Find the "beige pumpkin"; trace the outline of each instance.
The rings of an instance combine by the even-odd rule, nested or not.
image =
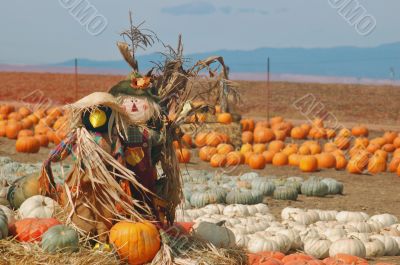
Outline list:
[[[52,199],[51,198],[40,195],[36,195],[36,196],[31,197],[24,201],[20,207],[18,211],[19,215],[22,219],[27,218],[49,218],[54,217],[54,215],[58,206],[57,202],[56,202]]]

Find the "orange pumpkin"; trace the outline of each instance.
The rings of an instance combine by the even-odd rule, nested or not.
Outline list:
[[[259,127],[254,130],[254,142],[257,143],[267,143],[273,140],[275,136],[272,130],[268,128]]]
[[[386,171],[386,162],[385,158],[380,155],[375,153],[369,161],[368,164],[368,171],[373,174],[375,174]]]
[[[364,126],[358,125],[359,126],[354,126],[351,131],[352,135],[358,137],[363,136],[367,137],[369,133],[368,128]]]
[[[37,125],[36,127],[35,125],[34,131],[35,135],[42,135],[40,134],[46,135],[47,133],[50,129],[49,127],[42,125]]]
[[[226,155],[231,152],[234,151],[234,147],[233,146],[229,144],[222,143],[217,146],[217,153]]]
[[[269,150],[268,151],[264,151],[262,154],[264,157],[266,165],[267,164],[271,164],[273,160],[274,155],[278,152],[270,150]]]
[[[33,124],[33,122],[29,119],[25,118],[21,120],[21,125],[23,129],[28,129],[32,128]]]
[[[31,115],[27,115],[29,116],[25,117],[33,122],[33,124],[37,124],[39,121],[39,117],[35,116],[37,115],[32,114]]]
[[[340,264],[344,265],[348,264],[361,265],[368,265],[368,264],[367,260],[361,258],[356,256],[354,256],[347,254],[336,254],[334,257],[325,259],[324,262],[328,265]]]
[[[362,147],[367,148],[369,144],[369,142],[368,138],[364,137],[359,137],[355,139],[354,146],[358,146]]]
[[[349,173],[357,174],[361,174],[367,166],[368,164],[369,159],[367,155],[361,153],[350,159],[348,163],[346,168]]]
[[[324,126],[324,124],[323,119],[319,118],[317,118],[313,120],[313,126],[321,128],[325,127]]]
[[[397,172],[396,172],[399,177],[400,177],[400,164],[397,169]]]
[[[254,144],[253,147],[253,152],[260,154],[264,152],[265,150],[266,152],[266,145],[264,144]]]
[[[311,130],[311,125],[309,124],[301,124],[300,126],[304,131],[306,136],[308,135],[310,130]]]
[[[378,150],[376,151],[375,151],[374,155],[378,155],[382,157],[383,157],[386,161],[388,157],[388,153],[386,151],[382,150]]]
[[[37,135],[33,136],[38,140],[39,140],[40,146],[44,147],[48,147],[49,141],[48,137],[46,136],[48,135]]]
[[[301,127],[294,127],[291,131],[291,137],[294,139],[305,139],[307,135],[307,134],[303,128]]]
[[[240,122],[242,127],[242,131],[244,132],[249,131],[249,132],[253,132],[255,128],[255,123],[253,119],[242,119]]]
[[[181,139],[183,144],[187,147],[192,147],[193,144],[191,135],[187,134],[184,134]]]
[[[227,162],[226,155],[220,154],[217,153],[212,156],[210,160],[210,165],[213,167],[223,167],[225,166]]]
[[[380,148],[387,143],[387,140],[383,137],[379,137],[372,139],[370,142],[370,144],[374,144],[379,145]]]
[[[311,153],[311,152],[310,148],[306,145],[302,145],[298,150],[298,153],[301,155],[310,155]]]
[[[282,258],[282,262],[285,264],[290,263],[288,262],[299,261],[307,261],[314,260],[314,258],[308,255],[301,253],[294,253],[296,254],[292,254],[285,256],[286,257]]]
[[[288,163],[289,165],[298,167],[300,163],[300,161],[302,157],[302,155],[298,154],[291,154],[288,158]]]
[[[284,166],[288,164],[288,155],[286,153],[282,152],[279,152],[275,154],[272,161],[272,164],[276,166]]]
[[[46,109],[46,113],[48,116],[56,118],[57,117],[62,116],[63,112],[62,111],[59,107],[52,107],[47,110]]]
[[[370,154],[374,153],[381,148],[380,145],[373,143],[371,143],[367,146],[366,150],[370,153],[372,153]]]
[[[208,146],[212,146],[215,147],[219,145],[219,144],[223,142],[222,135],[216,132],[212,132],[208,134],[206,138],[206,143]]]
[[[17,112],[13,112],[8,115],[8,119],[10,120],[13,119],[11,120],[15,120],[19,121],[22,120],[23,116]]]
[[[32,136],[26,136],[24,137],[18,138],[18,140],[16,142],[16,150],[17,152],[28,153],[36,153],[38,152],[40,148],[40,144],[39,140]]]
[[[199,154],[199,158],[203,161],[207,161],[207,162],[211,160],[211,157],[217,153],[217,148],[213,147],[205,146],[201,148],[200,147]]]
[[[383,149],[386,153],[387,152],[391,153],[395,151],[396,147],[392,144],[386,144],[382,147],[382,151]]]
[[[308,146],[310,150],[312,155],[318,154],[321,153],[321,146],[317,143],[311,143],[313,144],[309,144]]]
[[[217,115],[217,121],[220,123],[224,124],[228,124],[232,123],[232,115],[229,113],[221,113]]]
[[[281,151],[288,156],[290,155],[298,152],[298,148],[297,144],[289,144]]]
[[[400,148],[400,136],[399,136],[394,139],[393,143],[396,148]]]
[[[306,172],[314,172],[318,170],[318,161],[316,157],[311,155],[307,155],[309,156],[302,156],[299,163],[299,167],[301,171]]]
[[[399,135],[395,132],[391,131],[386,131],[383,136],[383,137],[386,141],[386,143],[391,144],[394,142],[394,141],[398,136]]]
[[[318,168],[334,168],[336,165],[336,160],[334,155],[330,153],[323,153],[316,155],[316,156],[318,163]]]
[[[161,242],[160,235],[155,225],[149,222],[134,223],[126,221],[122,221],[113,226],[110,231],[110,243],[114,244],[121,259],[132,265],[139,265],[151,262],[161,247]]]
[[[258,128],[270,128],[270,125],[268,121],[258,121],[256,124],[255,129]]]
[[[326,138],[328,139],[332,139],[336,137],[336,133],[335,130],[331,129],[326,129]]]
[[[253,143],[253,132],[249,131],[244,131],[242,134],[241,141],[242,139],[242,143],[246,144],[247,143]]]
[[[339,131],[338,136],[340,137],[344,137],[348,138],[351,137],[352,134],[350,130],[346,128],[343,128]]]
[[[247,254],[248,258],[248,263],[251,265],[255,265],[264,264],[261,262],[263,262],[270,259],[278,260],[278,261],[282,260],[285,256],[284,254],[280,252],[270,251],[266,251],[262,252],[252,253]]]
[[[18,109],[18,113],[23,117],[26,117],[32,113],[32,112],[29,108],[25,107],[21,107]]]
[[[393,152],[392,156],[393,154],[393,157],[400,157],[400,148],[398,148]]]
[[[337,148],[336,144],[335,144],[331,142],[327,142],[329,143],[325,143],[324,148],[323,147],[324,152],[333,152],[333,151],[337,150]]]
[[[279,130],[273,130],[274,135],[276,140],[279,140],[284,141],[286,138],[287,134],[285,130],[281,130],[277,129]]]
[[[343,136],[340,136],[336,137],[334,142],[339,149],[344,150],[348,149],[350,146],[351,141],[350,138]]]
[[[249,156],[248,163],[249,167],[253,169],[264,169],[265,167],[265,159],[263,155],[262,154],[258,154],[254,153],[253,154]]]
[[[59,221],[53,218],[25,218],[17,221],[10,227],[12,235],[14,235],[18,241],[25,242],[40,242],[43,234],[51,227],[61,224]]]
[[[4,125],[0,125],[0,137],[5,137],[6,135],[6,127]]]
[[[22,128],[21,124],[17,122],[13,123],[8,123],[5,128],[7,138],[12,139],[17,139],[17,137],[19,132]]]
[[[15,111],[15,107],[11,105],[6,104],[1,106],[0,107],[0,114],[4,114],[7,115],[12,112]]]
[[[344,170],[346,168],[347,164],[347,160],[344,155],[335,155],[335,161],[336,161],[335,165],[335,169],[338,170]]]
[[[283,141],[279,140],[273,140],[275,141],[271,141],[268,146],[268,150],[271,151],[280,152],[285,147],[285,143]]]
[[[234,166],[242,164],[245,162],[245,158],[243,154],[238,151],[234,151],[229,153],[226,155],[226,161],[227,159],[226,165],[229,166]]]
[[[252,152],[253,150],[253,145],[249,144],[243,144],[241,147],[240,151],[243,155],[244,154],[248,152]]]
[[[209,133],[205,133],[201,132],[197,134],[195,140],[195,145],[198,147],[202,147],[206,145],[206,141],[208,134]]]
[[[179,163],[189,163],[191,158],[191,151],[186,148],[176,149],[176,153]]]
[[[388,171],[389,170],[391,172],[396,172],[396,171],[400,164],[400,157],[393,157],[389,165]]]
[[[249,165],[247,164],[249,164],[249,160],[250,156],[254,154],[254,152],[250,151],[252,152],[247,152],[243,154],[245,159],[245,164]]]
[[[272,117],[270,120],[270,122],[272,126],[276,124],[282,123],[284,121],[283,117],[279,116],[274,116],[276,117]]]
[[[20,130],[18,133],[17,139],[18,138],[29,136],[33,136],[34,134],[32,130]]]

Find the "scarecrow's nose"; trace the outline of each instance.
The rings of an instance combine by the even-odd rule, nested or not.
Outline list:
[[[131,110],[133,112],[137,112],[138,110],[138,109],[135,103],[133,103]]]

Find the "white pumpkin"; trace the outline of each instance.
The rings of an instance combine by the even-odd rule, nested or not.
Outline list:
[[[21,219],[26,218],[49,218],[53,217],[56,212],[56,208],[58,207],[57,201],[56,203],[53,199],[40,195],[36,195],[34,196],[29,198],[24,201],[20,207],[18,211],[21,218]]]
[[[367,214],[363,212],[355,212],[345,211],[341,211],[336,215],[336,219],[337,221],[346,223],[347,222],[354,222],[367,221],[369,218],[368,214]]]
[[[290,216],[289,218],[294,221],[301,224],[305,225],[309,225],[315,222],[314,214],[313,216],[312,214],[305,212],[302,212],[298,213],[290,213],[289,216]]]
[[[370,224],[366,222],[350,222],[344,227],[348,228],[350,226],[354,227],[357,231],[357,232],[362,233],[369,233],[373,232]]]
[[[324,221],[334,221],[336,220],[336,216],[338,212],[336,211],[325,211],[319,210],[318,212],[319,216],[319,220]]]
[[[281,212],[281,218],[284,220],[289,220],[291,216],[291,214],[296,213],[304,213],[305,211],[303,209],[290,207],[288,207],[284,208]]]
[[[3,210],[4,214],[7,216],[8,224],[9,226],[15,223],[16,219],[16,217],[14,211],[13,211],[7,207],[3,205],[0,205],[0,209]]]
[[[256,253],[266,251],[280,251],[280,247],[276,241],[259,236],[254,236],[254,235],[250,237],[250,238],[247,245],[247,248],[250,253]]]
[[[364,244],[361,240],[354,238],[349,238],[347,239],[341,239],[334,242],[332,244],[330,247],[329,252],[330,257],[334,257],[337,254],[347,254],[360,257],[365,259],[366,254],[366,250]]]
[[[237,234],[235,233],[236,246],[240,248],[247,248],[247,246],[249,241],[249,237],[246,235],[241,234]]]
[[[304,247],[304,249],[305,253],[319,259],[323,259],[328,257],[329,255],[329,250],[332,243],[329,239],[311,239],[305,242]]]
[[[372,232],[377,233],[379,233],[384,227],[385,226],[381,223],[377,221],[368,220],[367,223],[370,225]]]
[[[367,242],[364,242],[365,247],[366,251],[366,257],[379,257],[384,255],[385,253],[385,246],[380,240],[376,239],[372,239]]]
[[[389,214],[386,213],[386,214],[375,215],[370,218],[371,221],[376,221],[382,223],[382,224],[384,227],[388,227],[392,225],[397,223],[398,221],[397,217],[393,215]]]
[[[317,229],[315,228],[307,228],[307,229],[301,232],[300,232],[299,236],[300,235],[302,241],[305,242],[312,239],[316,239],[320,238],[320,235]]]
[[[324,230],[323,229],[322,234],[328,239],[333,242],[338,240],[341,239],[345,238],[347,234],[345,230],[341,228],[328,228]]]
[[[281,252],[286,254],[290,249],[292,243],[288,236],[287,236],[283,234],[279,234],[269,237],[267,237],[267,239],[271,240],[276,241],[279,247]]]
[[[225,207],[223,211],[223,215],[232,217],[237,216],[243,217],[248,216],[249,216],[249,212],[247,206],[245,205],[236,204],[232,204]]]
[[[384,244],[385,248],[385,255],[388,256],[394,256],[398,254],[399,254],[400,250],[399,251],[399,246],[397,243],[397,241],[390,236],[382,235],[373,235],[369,238],[379,240]]]
[[[221,204],[209,204],[202,208],[207,214],[223,214],[223,209],[224,211],[225,206]]]
[[[391,238],[393,238],[397,243],[400,250],[400,236],[391,236]]]
[[[350,238],[356,238],[360,240],[364,243],[370,241],[370,238],[371,234],[367,233],[351,232],[350,234],[349,232],[347,236]]]
[[[198,238],[204,241],[209,242],[217,247],[225,247],[227,248],[236,246],[236,241],[235,236],[232,231],[228,227],[224,227],[222,223],[216,224],[205,222],[196,223],[193,227],[193,235]]]
[[[295,250],[300,249],[303,247],[303,243],[298,232],[293,229],[281,229],[276,232],[277,235],[284,235],[288,237],[291,243],[290,248],[291,250]]]

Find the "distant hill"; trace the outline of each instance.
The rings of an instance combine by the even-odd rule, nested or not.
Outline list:
[[[249,51],[237,50],[224,50],[202,53],[191,54],[186,56],[189,60],[193,62],[212,55],[222,55],[230,69],[237,76],[246,76],[250,78],[263,79],[266,68],[266,61],[269,56],[271,60],[271,71],[274,76],[300,76],[325,77],[331,79],[337,77],[344,77],[348,79],[356,80],[367,79],[388,80],[392,79],[394,73],[395,78],[399,80],[400,70],[400,42],[396,43],[386,44],[375,47],[365,48],[345,46],[343,47],[321,48],[261,48]],[[79,66],[84,72],[99,73],[126,73],[129,69],[124,61],[120,60],[116,61],[99,61],[87,59],[79,59]],[[70,69],[74,64],[74,60],[71,60],[51,65],[31,66],[18,67],[20,69],[26,68],[31,69],[46,69],[52,72],[58,69]],[[149,55],[139,56],[138,61],[143,71],[152,68],[152,62],[164,60],[160,54],[151,54]],[[0,65],[0,71],[3,69],[16,67]]]

